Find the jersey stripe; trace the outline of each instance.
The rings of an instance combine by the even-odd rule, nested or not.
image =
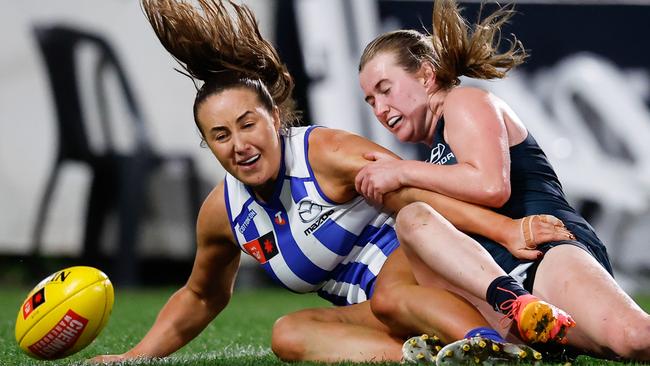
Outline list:
[[[291,235],[295,238],[303,238],[300,240],[296,240],[295,243],[300,249],[300,250],[309,261],[318,267],[326,271],[330,271],[335,268],[337,264],[343,259],[340,256],[332,251],[324,245],[313,235],[305,236],[303,229],[296,228],[299,225],[290,225]],[[286,184],[280,197],[285,207],[289,207],[289,211],[288,214],[295,214],[296,209],[300,207],[295,205],[296,202],[291,200],[292,192],[287,192],[287,186]],[[310,184],[312,182],[306,182]]]
[[[293,177],[289,177],[290,181],[292,199],[296,203],[300,202],[303,198],[307,197],[307,191],[305,185],[305,181],[302,179]]]
[[[326,298],[335,304],[342,305],[352,303],[357,303],[365,301],[368,299],[367,295],[364,290],[359,287],[361,286],[342,282],[328,281],[323,288],[319,291],[319,295]]]
[[[306,257],[296,242],[291,232],[289,222],[281,227],[275,223],[274,226],[278,241],[278,245],[288,265],[296,275],[305,281],[314,285],[318,284],[328,277],[329,272],[317,266]]]
[[[331,220],[324,223],[315,231],[313,235],[330,250],[339,255],[344,256],[348,255],[352,247],[349,243],[355,243],[357,239],[357,236],[344,229],[334,221]]]
[[[393,228],[388,226],[383,226],[377,234],[373,239],[376,245],[382,252],[386,256],[390,255],[394,249],[393,245],[398,241],[397,236]]]
[[[250,188],[227,173],[225,195],[229,217],[236,239],[242,250],[254,253],[269,276],[294,292],[304,292],[317,291],[320,295],[336,304],[342,305],[358,303],[367,300],[374,290],[376,277],[388,256],[398,245],[392,217],[369,205],[360,197],[345,203],[335,203],[325,196],[314,177],[308,162],[308,136],[313,127],[291,128],[288,136],[283,137],[283,157],[280,173],[272,199],[267,202],[258,201]],[[249,243],[263,237],[270,240],[271,231],[277,247]]]
[[[293,291],[300,293],[310,292],[319,288],[319,287],[305,281],[296,275],[285,261],[282,255],[277,255],[268,262],[269,266],[262,266],[268,272],[272,272],[272,278],[279,280],[277,281]]]

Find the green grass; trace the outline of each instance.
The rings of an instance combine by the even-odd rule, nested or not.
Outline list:
[[[270,342],[271,328],[274,320],[284,314],[307,307],[327,306],[326,302],[313,295],[297,295],[277,289],[238,291],[228,307],[200,336],[169,358],[161,360],[122,363],[122,365],[180,365],[187,366],[210,365],[283,365],[270,351]],[[37,361],[26,356],[17,346],[14,339],[14,329],[15,319],[20,305],[27,293],[28,289],[2,288],[0,294],[0,365],[52,365],[75,365],[82,364],[84,360],[98,354],[121,353],[129,349],[146,333],[163,304],[175,289],[148,289],[117,291],[112,315],[107,326],[96,340],[84,350],[63,360],[51,361]],[[581,356],[573,365],[620,364]],[[645,309],[650,309],[650,297],[637,299]],[[316,365],[318,364],[305,362],[292,365]],[[387,365],[400,365],[396,363],[383,363]]]

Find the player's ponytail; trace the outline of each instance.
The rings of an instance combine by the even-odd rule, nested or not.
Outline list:
[[[501,26],[508,21],[514,13],[511,7],[500,8],[471,28],[460,14],[457,4],[454,0],[436,0],[433,9],[433,35],[428,35],[412,30],[400,30],[384,33],[368,44],[360,58],[359,71],[379,53],[390,52],[395,56],[396,63],[409,72],[414,73],[419,70],[423,62],[429,62],[434,66],[436,73],[436,82],[444,89],[460,84],[460,76],[484,79],[503,78],[510,69],[524,62],[527,56],[520,41],[514,39],[506,52],[499,53]]]
[[[262,37],[253,13],[248,7],[228,1],[232,12],[219,0],[198,0],[198,7],[184,0],[142,0],[142,7],[145,14],[162,45],[181,65],[192,78],[203,81],[202,87],[198,90],[195,109],[207,96],[226,88],[241,84],[248,87],[260,83],[270,96],[274,105],[279,107],[283,122],[291,122],[296,118],[295,105],[291,95],[294,84],[291,76],[272,45]]]
[[[457,4],[454,0],[436,0],[434,5],[432,22],[433,26],[433,33],[431,39],[437,64],[436,77],[440,84],[444,86],[458,85],[460,76],[483,79],[503,78],[510,69],[524,62],[527,55],[520,41],[515,38],[507,51],[500,54],[498,50],[501,39],[501,26],[507,22],[514,14],[513,6],[508,6],[500,8],[486,17],[471,28],[460,14]]]

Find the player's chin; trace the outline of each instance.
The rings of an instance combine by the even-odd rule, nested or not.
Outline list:
[[[412,143],[416,142],[413,135],[410,131],[403,130],[396,133],[394,134],[399,141],[405,143]]]

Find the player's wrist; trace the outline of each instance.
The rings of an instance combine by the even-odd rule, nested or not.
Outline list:
[[[414,167],[410,167],[410,165],[408,161],[404,161],[400,164],[397,164],[398,176],[398,183],[399,183],[401,187],[407,186],[411,186],[410,182],[412,181],[411,173]]]

